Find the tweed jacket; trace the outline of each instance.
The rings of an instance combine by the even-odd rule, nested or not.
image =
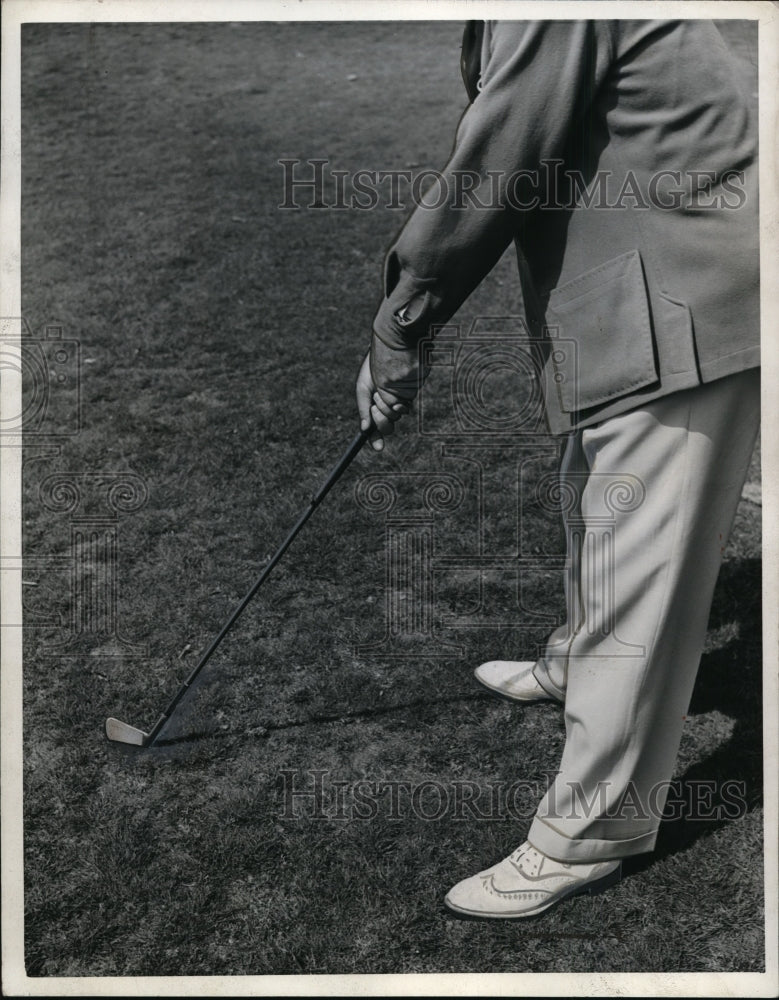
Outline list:
[[[513,242],[516,246],[524,309],[539,353],[549,426],[557,435],[593,423],[660,396],[759,365],[759,280],[756,122],[733,59],[714,23],[706,21],[586,20],[470,22],[465,33],[462,65],[472,100],[459,123],[452,157],[410,218],[385,259],[385,295],[374,321],[374,333],[391,347],[409,347],[452,316]]]

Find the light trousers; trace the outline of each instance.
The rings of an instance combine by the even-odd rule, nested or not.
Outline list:
[[[559,471],[567,543],[566,582],[567,623],[552,634],[534,672],[541,686],[565,703],[566,740],[559,771],[539,806],[528,836],[532,845],[555,859],[571,862],[606,860],[644,852],[654,847],[702,651],[715,584],[750,461],[760,419],[759,369],[754,369],[673,394],[570,435]]]

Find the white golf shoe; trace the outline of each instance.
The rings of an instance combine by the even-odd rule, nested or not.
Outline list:
[[[559,701],[539,684],[533,673],[535,661],[504,661],[498,660],[484,663],[477,667],[474,672],[476,679],[493,693],[511,700],[520,702]]]
[[[531,917],[541,913],[566,898],[582,894],[598,894],[621,878],[621,860],[591,863],[564,863],[551,859],[525,842],[507,858],[492,867],[456,884],[445,897],[445,905],[455,913],[476,918],[511,919]]]

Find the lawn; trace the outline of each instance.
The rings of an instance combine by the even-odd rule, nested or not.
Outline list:
[[[357,431],[352,388],[381,292],[382,255],[410,208],[404,181],[395,207],[386,180],[375,207],[337,207],[336,171],[420,171],[444,165],[464,102],[459,70],[460,23],[28,24],[22,34],[23,166],[22,266],[24,319],[47,352],[61,339],[68,377],[26,439],[24,486],[24,830],[26,970],[33,977],[489,972],[760,972],[764,967],[759,451],[727,550],[675,776],[682,799],[709,787],[718,805],[729,788],[738,808],[709,820],[667,817],[655,854],[628,862],[624,880],[602,897],[583,897],[528,924],[459,922],[441,906],[449,885],[507,854],[524,839],[537,800],[559,760],[565,733],[560,709],[548,703],[523,711],[477,691],[471,668],[486,658],[529,658],[562,613],[561,532],[555,515],[530,500],[538,480],[554,468],[558,445],[543,433],[499,432],[496,412],[473,434],[451,402],[452,373],[443,363],[383,454],[361,453],[249,607],[153,750],[139,751],[106,742],[102,723],[113,715],[148,730]],[[515,333],[521,309],[511,259],[505,258],[454,320],[463,337],[479,319],[498,341]],[[287,159],[303,179],[324,159],[326,208],[283,208]],[[754,93],[756,31],[734,21],[723,27]],[[519,592],[513,561],[518,545],[527,559]],[[305,205],[313,189],[298,187],[293,197]]]

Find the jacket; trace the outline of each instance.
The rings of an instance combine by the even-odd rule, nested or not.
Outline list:
[[[756,122],[733,59],[714,24],[706,21],[585,20],[468,22],[461,61],[472,101],[460,120],[451,159],[414,211],[386,257],[383,299],[374,321],[375,335],[391,346],[407,348],[450,319],[511,244],[515,244],[527,322],[538,348],[549,426],[556,435],[591,424],[663,395],[759,365],[759,272]]]

